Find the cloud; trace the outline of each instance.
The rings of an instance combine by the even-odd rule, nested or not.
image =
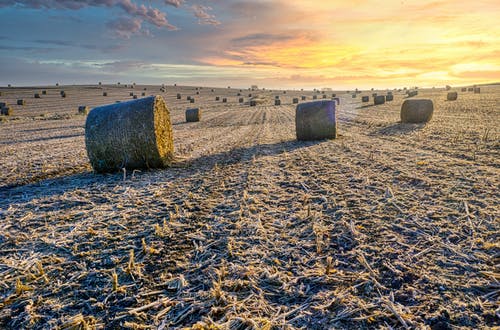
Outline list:
[[[184,3],[184,0],[165,0],[165,3],[168,5],[170,5],[178,8],[179,7]]]
[[[198,19],[199,24],[216,25],[222,24],[215,18],[215,16],[208,13],[208,11],[212,10],[212,8],[210,7],[196,4],[191,6],[191,9],[194,13],[195,17],[199,18]]]
[[[141,32],[142,24],[142,20],[136,18],[120,17],[122,18],[115,19],[107,23],[107,27],[111,29],[118,37],[126,39],[130,39],[130,36],[143,34],[145,32]],[[147,35],[150,32],[146,32]]]

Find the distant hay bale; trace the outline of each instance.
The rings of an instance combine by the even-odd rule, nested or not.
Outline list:
[[[418,91],[412,90],[414,91],[408,91],[407,93],[408,97],[412,97],[418,95]]]
[[[467,90],[470,92],[474,91],[474,88],[473,87],[469,87]]]
[[[333,92],[332,97],[336,97],[336,94],[334,93]]]
[[[211,89],[211,92],[214,92],[214,89]]]
[[[135,93],[131,92],[130,91],[129,96],[134,96],[134,94]]]
[[[322,96],[323,99],[326,99],[327,97],[326,93],[325,95],[324,93]],[[355,97],[355,96],[354,95],[354,97]]]
[[[352,94],[352,98],[356,98],[357,95],[356,94]]]
[[[316,100],[317,99],[317,95],[313,95],[313,100]]]
[[[393,97],[394,98],[392,94],[387,94],[385,98],[386,101],[388,102],[393,101]]]
[[[78,113],[83,115],[87,115],[89,111],[89,107],[87,106],[79,106],[78,109]]]
[[[200,121],[201,115],[201,110],[198,108],[190,108],[192,109],[187,109],[185,113],[186,118],[186,122],[196,122]]]
[[[0,102],[0,108],[7,107],[8,106],[6,102]]]
[[[107,92],[103,92],[103,96],[106,96],[104,97],[108,96],[108,93]]]
[[[181,95],[179,92],[176,96],[177,99],[181,99]]]
[[[275,99],[275,106],[277,106],[281,105],[281,100],[279,99]]]
[[[59,83],[56,83],[56,86],[59,86]],[[10,85],[9,86],[10,88]]]
[[[193,98],[191,98],[190,101],[190,103],[195,103],[195,99]]]
[[[13,109],[9,106],[4,106],[0,108],[0,112],[2,115],[9,116],[13,115]]]
[[[374,104],[377,105],[384,104],[386,100],[385,96],[383,95],[378,95],[374,97]]]
[[[449,101],[453,101],[457,100],[458,94],[457,92],[448,92],[447,95],[447,100]]]
[[[102,85],[102,82],[98,82],[98,85]]]
[[[249,95],[248,93],[248,97],[252,97],[252,96],[251,92]]]
[[[144,87],[143,90],[146,91],[147,89],[148,88]]]
[[[186,99],[186,100],[190,101],[188,100],[191,100],[192,97],[191,96],[187,96]]]
[[[137,95],[133,95],[133,99],[138,99],[138,96]]]
[[[337,127],[335,101],[331,100],[321,100],[323,101],[318,101],[299,104],[296,108],[296,115],[295,119],[297,140],[335,139],[337,136]]]
[[[215,101],[219,101],[220,99],[220,97],[218,95],[215,99]]]
[[[275,96],[275,99],[279,99],[280,97],[279,96]]]
[[[200,94],[198,90],[196,93],[196,95],[199,95]]]
[[[283,91],[283,94],[286,94],[286,91]]]
[[[374,98],[379,94],[376,93],[372,93],[372,97]]]
[[[227,98],[223,98],[222,101],[223,103],[227,103]]]
[[[252,106],[256,106],[257,104],[256,100],[250,100],[249,105]]]
[[[293,98],[292,103],[294,104],[298,104],[299,100],[298,98]]]
[[[47,91],[46,90],[42,90],[42,95],[47,95]]]
[[[40,94],[39,93],[35,93],[34,96],[34,98],[41,98]]]
[[[25,106],[24,105],[26,104],[25,100],[22,99],[18,99],[17,101],[17,105]]]
[[[477,94],[481,93],[480,92],[480,88],[479,87],[475,87],[474,89],[474,93]]]
[[[392,91],[387,91],[387,95],[392,95],[393,94]]]
[[[137,100],[108,105],[94,108],[87,117],[85,128],[85,140],[88,157],[92,166],[96,172],[113,172],[123,169],[156,168],[169,166],[173,159],[174,148],[170,114],[164,101],[161,96],[152,96]]]
[[[142,91],[141,96],[146,96],[146,94],[147,93],[143,92]]]
[[[362,96],[362,102],[369,102],[369,96]]]
[[[432,117],[434,109],[432,100],[426,99],[413,99],[411,100],[405,100],[402,105],[400,114],[402,123],[422,123],[430,121]]]
[[[451,89],[451,86],[447,85],[445,87],[447,91]]]
[[[301,100],[303,101],[307,99],[307,97],[305,96],[301,96]]]
[[[65,91],[63,90],[61,90],[60,93],[61,97],[64,93],[65,95]]]
[[[466,92],[467,90],[467,88],[461,88],[462,93],[463,92]]]
[[[237,96],[241,96],[241,93],[237,93]]]
[[[243,103],[244,102],[244,98],[239,98],[239,103]]]
[[[9,83],[7,87],[10,88],[13,86],[10,84]]]

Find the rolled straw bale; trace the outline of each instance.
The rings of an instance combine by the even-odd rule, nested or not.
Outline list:
[[[186,100],[190,101],[188,100],[191,100],[192,97],[191,96],[187,96],[186,99]]]
[[[286,94],[286,91],[283,91],[283,94]]]
[[[129,96],[134,96],[134,94],[135,93],[131,92],[130,91]]]
[[[147,89],[148,88],[144,87],[143,90],[146,91]]]
[[[250,106],[256,106],[257,104],[258,103],[254,100],[250,100]]]
[[[221,98],[217,96],[215,99],[215,101],[219,101],[220,99]]]
[[[457,92],[448,92],[447,95],[447,100],[449,101],[453,101],[457,100],[458,94]]]
[[[13,110],[12,108],[8,106],[3,106],[5,107],[1,107],[0,112],[3,115],[8,116],[13,115]]]
[[[391,91],[387,91],[387,95],[391,95],[394,93]]]
[[[480,92],[480,88],[479,87],[475,87],[474,89],[474,93],[477,94],[481,93]]]
[[[193,98],[191,98],[190,101],[190,103],[195,103],[195,99]]]
[[[107,92],[103,92],[103,96],[106,96],[104,97],[108,96],[108,93]]]
[[[133,99],[138,99],[138,96],[137,95],[133,95]]]
[[[18,99],[17,101],[17,105],[22,105],[22,106],[26,104],[25,100],[21,99]]]
[[[447,91],[451,89],[451,86],[447,85],[445,86],[447,87],[445,87]]]
[[[186,117],[186,122],[196,122],[200,121],[201,115],[201,110],[198,108],[190,108],[192,109],[187,109],[185,113]]]
[[[281,100],[279,99],[275,99],[275,106],[277,106],[281,105]]]
[[[467,90],[467,88],[461,88],[462,93],[463,92],[466,92]]]
[[[325,94],[323,94],[322,98],[325,99],[327,98],[327,95]]]
[[[279,99],[280,97],[279,96],[275,96],[275,99]]]
[[[421,123],[430,121],[432,117],[434,108],[432,100],[426,99],[412,99],[410,100],[405,100],[402,105],[400,114],[402,123]]]
[[[223,103],[227,103],[227,98],[223,98],[222,101]]]
[[[87,106],[79,106],[78,109],[78,113],[80,114],[87,115],[89,111],[89,107]]]
[[[11,84],[7,84],[9,85],[6,87],[11,88],[12,87]]]
[[[317,99],[317,95],[313,95],[313,99],[316,100]]]
[[[294,104],[298,104],[299,100],[298,98],[293,98],[292,103]]]
[[[252,96],[251,92],[249,95],[248,93],[248,97],[252,97]]]
[[[147,93],[143,92],[142,91],[141,96],[146,96],[146,94]]]
[[[178,93],[176,96],[177,99],[181,99],[181,94]]]
[[[59,83],[56,83],[56,86],[59,86]],[[10,88],[10,85],[9,86]]]
[[[42,95],[47,95],[47,91],[46,90],[42,90]]]
[[[352,94],[352,98],[356,98],[356,94]]]
[[[34,98],[41,98],[39,93],[35,93],[34,96]]]
[[[385,96],[383,95],[378,95],[374,97],[374,104],[377,105],[384,104],[385,102]]]
[[[65,91],[63,90],[61,90],[60,93],[61,97],[64,93],[65,95]]]
[[[237,96],[241,96],[241,93],[237,93]]]
[[[362,96],[362,102],[369,102],[369,96]]]
[[[211,92],[214,92],[214,89],[211,89]]]
[[[244,102],[244,98],[239,98],[239,103],[243,103]]]
[[[61,95],[62,98],[66,98],[67,94],[64,92],[62,92]]]
[[[98,85],[102,85],[102,82],[98,82]]]
[[[336,109],[334,100],[323,100],[319,101],[304,103],[297,105],[295,121],[296,125],[296,135],[298,140],[333,139],[337,137],[337,132]]]
[[[305,96],[301,96],[301,100],[303,101],[307,99],[307,97]]]
[[[474,91],[474,88],[473,87],[469,87],[467,90],[470,92]]]
[[[379,94],[376,93],[372,93],[372,97],[374,98]]]
[[[200,94],[198,90],[196,93],[196,95],[199,95]]]
[[[385,97],[387,102],[392,101],[393,101],[393,97],[394,98],[392,94],[387,94],[389,95],[385,95],[387,96]]]
[[[155,168],[169,166],[173,160],[174,144],[169,110],[161,96],[151,96],[146,98],[98,107],[93,109],[87,117],[85,129],[85,138],[87,153],[91,164],[96,172],[114,172],[122,169]]]
[[[5,102],[0,102],[0,108],[7,107],[7,103]]]
[[[333,92],[332,97],[336,97],[336,94],[334,93]]]

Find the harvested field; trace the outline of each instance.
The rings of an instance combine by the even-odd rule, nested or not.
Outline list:
[[[85,118],[74,111],[80,105],[96,106],[130,99],[130,87],[104,85],[0,89],[0,101],[11,104],[15,114],[0,121],[0,328],[15,329],[87,328],[127,329],[179,329],[196,325],[200,328],[260,329],[489,328],[499,325],[500,274],[499,270],[500,130],[500,86],[481,86],[481,94],[462,93],[456,102],[447,102],[445,89],[419,89],[418,97],[434,101],[434,118],[427,124],[398,124],[404,92],[394,92],[394,101],[376,106],[363,104],[360,99],[339,91],[338,138],[334,140],[296,142],[293,98],[313,99],[313,91],[288,91],[280,96],[281,105],[274,106],[273,92],[255,91],[260,101],[250,108],[250,98],[239,104],[238,89],[214,88],[215,94],[227,99],[227,103],[217,102],[209,88],[200,89],[195,102],[204,108],[201,122],[185,123],[185,111],[190,102],[175,95],[194,95],[195,87],[175,86],[135,86],[164,97],[171,114],[177,160],[171,169],[100,174],[93,174],[86,154],[84,136]],[[48,93],[40,100],[31,97],[42,88]],[[30,99],[26,106],[16,106],[16,99]],[[63,87],[70,97],[61,99],[59,92]]]

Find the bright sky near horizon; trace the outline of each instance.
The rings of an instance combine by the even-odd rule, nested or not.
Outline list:
[[[270,88],[297,88],[330,87],[335,89],[459,85],[500,81],[500,2],[496,0],[420,0],[353,0],[349,1],[259,0],[249,1],[233,0],[0,0],[0,85],[34,85],[60,83],[66,84],[130,82],[158,84],[171,83],[213,86],[247,87],[252,84]]]

